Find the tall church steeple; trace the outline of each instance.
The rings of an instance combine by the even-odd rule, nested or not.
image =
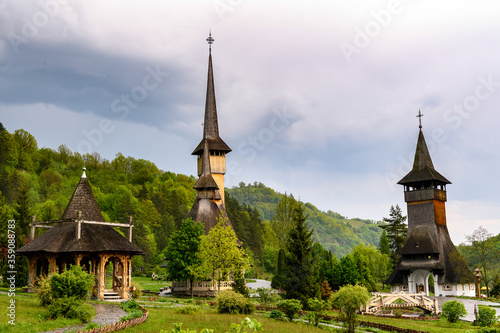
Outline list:
[[[435,170],[435,169],[423,135],[421,120],[422,115],[419,110],[419,132],[412,170],[397,183],[404,186],[404,198],[407,203],[408,221],[408,232],[406,242],[400,252],[401,261],[396,267],[386,283],[391,285],[391,292],[395,291],[422,292],[429,293],[428,278],[431,273],[434,278],[436,295],[474,295],[474,277],[453,244],[449,235],[446,217],[445,203],[447,200],[446,185],[452,183]]]
[[[225,154],[231,151],[224,141],[220,138],[218,128],[212,65],[211,46],[214,40],[211,35],[206,39],[210,46],[209,53],[209,66],[208,71],[207,94],[206,99],[203,138],[192,154],[193,155],[198,155],[198,174],[199,178],[194,187],[197,191],[197,197],[188,216],[196,222],[203,223],[207,234],[217,223],[222,215],[225,218],[228,225],[232,226],[226,211],[224,201]]]
[[[205,144],[206,143],[209,151],[211,168],[212,175],[219,188],[221,198],[220,200],[224,201],[224,177],[226,170],[226,166],[225,155],[231,151],[228,145],[220,138],[219,133],[217,112],[215,94],[211,48],[214,41],[210,33],[209,37],[207,39],[209,46],[209,58],[206,96],[205,111],[203,127],[203,138],[191,155],[198,155],[198,175],[202,176],[202,168],[204,156]]]

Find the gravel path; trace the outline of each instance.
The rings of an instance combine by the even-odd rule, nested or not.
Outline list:
[[[251,289],[266,288],[271,288],[271,281],[257,279],[256,282],[248,283],[247,282],[246,286]]]
[[[461,317],[461,319],[471,322],[475,320],[474,311],[474,305],[493,305],[500,306],[500,303],[485,301],[458,298],[450,297],[436,297],[434,298],[438,299],[439,307],[441,308],[443,303],[447,302],[448,301],[455,300],[459,301],[463,303],[468,313],[468,315],[464,317]],[[500,308],[493,307],[497,311],[497,315],[500,315]]]
[[[121,309],[118,304],[102,304],[92,304],[96,310],[96,315],[91,322],[96,323],[100,325],[107,325],[112,324],[119,321],[121,317],[127,315],[127,312]],[[71,330],[76,331],[84,329],[88,324],[82,324],[78,325],[75,325],[44,332],[42,333],[49,333],[66,332]]]

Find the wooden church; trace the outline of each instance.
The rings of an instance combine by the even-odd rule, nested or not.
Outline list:
[[[133,255],[140,255],[144,252],[131,242],[133,225],[131,220],[129,224],[119,223],[109,223],[105,222],[86,176],[84,167],[81,178],[61,219],[57,220],[31,223],[31,229],[30,242],[16,251],[17,255],[27,256],[29,260],[28,290],[33,291],[40,278],[57,272],[62,273],[73,265],[81,265],[88,273],[95,275],[95,284],[92,292],[94,297],[99,299],[112,298],[127,299],[131,280],[131,260]],[[128,239],[115,230],[114,227],[124,227],[128,229]],[[36,227],[50,229],[35,238],[35,231]],[[107,289],[108,284],[111,288]]]
[[[406,243],[400,252],[401,260],[385,283],[391,285],[391,292],[422,293],[429,295],[429,278],[432,273],[435,295],[450,296],[475,296],[475,281],[473,273],[469,270],[465,261],[458,252],[452,242],[448,232],[445,207],[447,199],[446,186],[451,183],[434,168],[422,131],[422,126],[420,121],[420,128],[412,170],[397,183],[404,186],[404,196],[407,203],[408,223],[408,231]],[[422,115],[419,111],[420,120]]]
[[[226,172],[226,154],[232,151],[219,135],[218,121],[215,94],[213,70],[212,65],[211,45],[214,40],[210,35],[207,39],[209,46],[209,55],[207,87],[205,109],[203,128],[203,138],[191,154],[198,156],[197,161],[197,170],[199,178],[193,187],[197,192],[197,196],[188,216],[198,223],[202,223],[206,234],[218,223],[220,216],[224,217],[228,225],[234,229],[226,211],[224,200],[224,176]],[[218,287],[213,281],[195,281],[193,285],[193,294],[201,296],[216,295]],[[173,281],[172,288],[172,293],[183,294],[188,294],[190,291],[190,280],[185,281]],[[220,290],[231,289],[232,281],[222,281]]]

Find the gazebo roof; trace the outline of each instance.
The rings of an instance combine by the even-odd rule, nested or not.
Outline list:
[[[106,251],[117,252],[127,252],[133,254],[143,254],[143,251],[114,229],[112,226],[106,225],[85,174],[85,167],[81,178],[65,211],[61,220],[46,221],[56,223],[53,227],[15,252],[18,254],[25,254],[37,252],[55,253],[74,252],[102,252]],[[77,220],[81,220],[81,227],[80,238],[77,237],[77,231],[78,225]]]

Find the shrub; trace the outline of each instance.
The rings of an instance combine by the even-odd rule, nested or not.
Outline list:
[[[47,306],[51,304],[53,299],[51,290],[50,285],[50,280],[44,277],[40,280],[39,284],[36,288],[37,297],[39,300],[41,306]]]
[[[47,306],[48,313],[50,318],[55,319],[60,316],[67,317],[71,309],[77,307],[82,303],[74,297],[65,297],[63,298],[59,298],[53,299],[52,303]],[[74,318],[76,317],[71,317]]]
[[[289,299],[278,302],[277,306],[282,309],[285,314],[289,319],[291,321],[302,308],[302,305],[300,301],[295,299]]]
[[[353,286],[351,285],[347,285],[340,288],[339,291],[334,294],[332,302],[333,306],[341,311],[341,317],[345,327],[348,332],[351,333],[355,332],[356,320],[356,313],[359,309],[361,305],[363,305],[367,303],[371,296],[366,288],[358,285]]]
[[[49,280],[50,287],[53,299],[54,298],[75,297],[77,299],[82,300],[86,299],[94,284],[95,280],[94,276],[83,271],[82,267],[72,265],[70,270],[68,270],[61,274],[53,274]]]
[[[274,291],[273,290],[269,288],[258,288],[257,291],[258,296],[259,294],[259,299],[260,303],[262,306],[266,306],[275,302],[276,298],[276,294],[272,292]]]
[[[128,300],[130,301],[124,301],[120,303],[120,308],[128,312],[130,312],[134,310],[140,310],[139,304],[136,301],[132,300]]]
[[[79,319],[82,323],[87,323],[96,315],[96,311],[94,307],[90,304],[79,304],[79,305],[71,307],[68,311],[67,316],[69,318],[75,318]]]
[[[139,285],[136,283],[132,283],[131,286],[131,295],[132,299],[137,299],[141,297],[143,294],[140,285]]]
[[[320,318],[325,314],[327,309],[330,305],[330,303],[326,301],[322,300],[314,299],[309,299],[308,302],[308,306],[311,311],[310,314],[310,322],[311,322],[317,327],[319,323]]]
[[[85,328],[84,330],[88,330],[95,329],[100,327],[100,325],[96,323],[89,323]]]
[[[250,318],[246,317],[246,318],[242,320],[241,324],[232,323],[230,330],[226,333],[242,333],[247,332],[247,328],[251,330],[251,332],[259,332],[264,330],[261,323],[256,320],[257,319],[250,320]]]
[[[454,301],[449,301],[444,303],[442,306],[442,315],[446,318],[448,322],[453,323],[457,322],[461,316],[466,316],[467,312],[463,303],[459,302],[460,301],[452,300]]]
[[[487,327],[491,326],[497,322],[496,311],[496,310],[487,306],[483,305],[478,305],[478,311],[477,322],[479,326],[484,327],[488,326]]]
[[[286,315],[281,311],[279,310],[274,310],[270,313],[269,317],[273,319],[277,319],[279,320]]]
[[[181,314],[193,314],[199,312],[199,308],[194,306],[184,306],[176,309],[175,312]]]
[[[226,290],[219,293],[216,298],[216,305],[218,313],[243,314],[241,313],[248,314],[252,313],[255,309],[255,307],[251,301],[242,295],[235,292],[231,290]]]

